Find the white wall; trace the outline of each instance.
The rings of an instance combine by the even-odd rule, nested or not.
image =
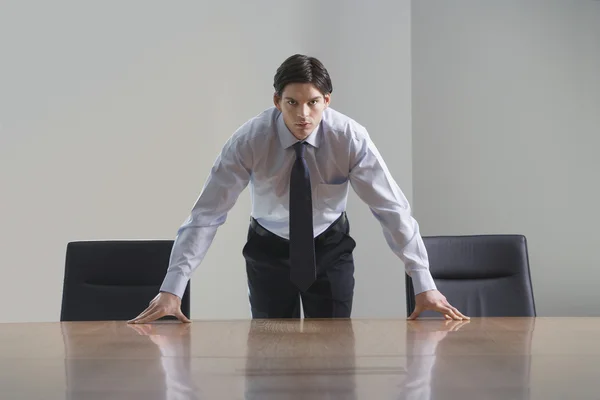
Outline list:
[[[600,188],[598,184],[600,136],[600,2],[588,0],[574,1],[531,1],[507,0],[490,2],[461,0],[449,2],[418,0],[412,6],[412,41],[413,171],[415,214],[425,234],[520,233],[528,237],[534,291],[538,313],[542,316],[573,315],[600,316],[599,265]]]
[[[331,106],[354,118],[366,127],[389,167],[395,179],[410,201],[412,197],[412,162],[410,52],[410,1],[373,1],[356,0],[348,1],[316,1],[320,10],[318,20],[322,30],[314,40],[318,45],[317,55],[323,59],[332,76],[334,89]],[[404,281],[404,266],[400,259],[394,255],[385,242],[381,227],[364,203],[351,191],[348,208],[352,236],[357,240],[357,247],[355,252],[356,284],[353,317],[406,317]]]
[[[240,124],[271,105],[273,75],[281,62],[295,52],[316,55],[326,64],[334,80],[333,107],[352,116],[368,128],[409,200],[412,194],[410,99],[410,3],[347,1],[309,2],[248,1],[183,3],[143,1],[81,3],[74,1],[38,2],[34,5],[16,1],[3,1],[0,19],[0,275],[3,283],[0,293],[0,322],[57,321],[59,317],[66,243],[72,240],[173,238],[179,225],[185,220],[223,143]],[[241,253],[247,228],[250,200],[246,190],[221,229],[201,266],[193,277],[192,318],[249,318],[244,262]],[[348,209],[356,242],[357,283],[354,316],[404,316],[403,266],[386,246],[379,226],[364,205],[353,195]]]

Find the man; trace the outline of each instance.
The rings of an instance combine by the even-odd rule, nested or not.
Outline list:
[[[382,226],[385,238],[390,247],[405,263],[406,271],[412,278],[416,296],[416,309],[408,318],[414,319],[424,310],[438,311],[448,320],[469,319],[448,303],[436,287],[429,270],[427,253],[407,200],[391,175],[365,128],[350,118],[328,107],[333,89],[328,72],[318,59],[297,54],[288,58],[278,69],[274,78],[274,106],[243,124],[227,141],[217,159],[188,219],[179,229],[171,255],[169,267],[159,293],[141,314],[129,322],[147,323],[166,315],[173,315],[183,322],[190,322],[180,310],[181,298],[189,279],[206,254],[219,226],[225,222],[228,211],[232,208],[242,190],[249,184],[252,198],[252,212],[247,242],[242,251],[246,262],[252,318],[299,318],[301,300],[306,318],[350,318],[354,288],[354,265],[352,253],[356,244],[349,234],[349,224],[345,211],[348,192],[350,186],[369,207]]]

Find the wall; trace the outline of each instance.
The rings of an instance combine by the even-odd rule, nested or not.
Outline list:
[[[449,2],[425,0],[412,2],[412,29],[413,182],[415,211],[424,235],[453,234],[517,233],[526,235],[529,245],[531,267],[538,314],[542,316],[600,316],[600,295],[596,286],[600,278],[598,240],[600,190],[598,185],[600,129],[600,1],[505,1],[487,2],[460,0]]]
[[[171,239],[187,216],[223,143],[239,125],[272,104],[272,80],[276,69],[286,57],[297,52],[318,56],[331,72],[335,89],[332,106],[367,126],[409,200],[412,194],[410,99],[410,2],[397,2],[326,2],[284,3],[264,0],[256,2],[208,2],[172,4],[156,1],[84,4],[75,1],[39,2],[34,9],[19,1],[4,1],[0,21],[1,72],[0,77],[0,273],[4,283],[0,296],[0,322],[55,321],[59,319],[66,243],[76,240],[117,239]],[[249,318],[244,262],[241,253],[247,228],[250,199],[245,190],[193,278],[192,318]],[[349,215],[358,245],[355,316],[404,316],[403,265],[385,245],[380,226],[354,194],[350,200]]]

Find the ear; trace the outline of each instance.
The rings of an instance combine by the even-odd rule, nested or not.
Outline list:
[[[331,98],[331,94],[325,94],[324,96],[324,100],[325,108],[327,108],[330,104]]]
[[[275,92],[273,96],[273,101],[276,108],[280,111],[282,111],[281,108],[280,101],[281,103],[281,97]]]

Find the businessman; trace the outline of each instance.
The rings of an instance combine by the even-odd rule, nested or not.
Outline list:
[[[147,308],[129,323],[147,323],[167,315],[173,315],[183,322],[190,322],[181,312],[181,299],[188,281],[204,257],[220,226],[246,186],[250,185],[252,205],[247,241],[242,251],[245,260],[252,318],[299,318],[301,301],[306,318],[350,318],[354,289],[354,268],[353,253],[356,243],[350,235],[349,220],[345,210],[350,186],[368,206],[381,225],[385,239],[393,252],[404,262],[406,271],[412,278],[416,299],[416,308],[409,318],[414,319],[425,310],[435,310],[449,320],[468,319],[438,291],[429,270],[428,256],[410,206],[364,127],[352,119],[329,107],[333,89],[329,73],[320,61],[312,57],[296,54],[285,60],[277,70],[274,79],[274,106],[247,121],[228,139],[217,158],[189,217],[178,230],[166,275],[159,292]]]

